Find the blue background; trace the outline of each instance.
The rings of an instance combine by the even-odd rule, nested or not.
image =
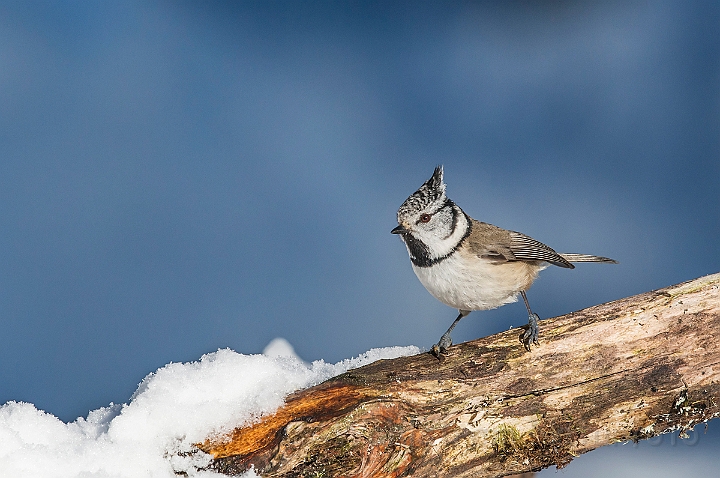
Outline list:
[[[274,336],[286,337],[304,360],[338,361],[376,347],[414,344],[428,348],[450,324],[456,313],[431,297],[413,275],[404,245],[390,233],[400,203],[431,175],[434,165],[444,164],[449,196],[474,218],[526,233],[560,251],[605,255],[620,260],[620,266],[581,264],[576,270],[547,269],[528,294],[534,311],[548,317],[720,271],[720,4],[716,2],[541,2],[226,2],[0,2],[0,401],[25,400],[68,421],[109,403],[127,401],[143,376],[171,361],[189,361],[222,347],[258,354]],[[512,304],[494,311],[472,313],[452,334],[457,343],[526,323],[524,306]],[[720,441],[712,426],[700,440]]]

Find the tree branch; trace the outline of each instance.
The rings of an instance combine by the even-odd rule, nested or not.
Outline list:
[[[720,414],[720,273],[674,286],[593,307],[541,322],[543,343],[528,354],[520,343],[516,329],[452,347],[443,361],[428,353],[391,360],[384,360],[350,371],[314,387],[291,394],[283,407],[252,425],[236,429],[226,441],[201,443],[200,448],[214,456],[213,469],[231,475],[253,467],[266,477],[308,476],[381,477],[496,477],[567,464],[577,455],[617,441],[640,440],[669,431],[683,431]]]

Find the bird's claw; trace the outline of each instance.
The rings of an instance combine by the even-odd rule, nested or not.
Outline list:
[[[529,317],[527,327],[523,334],[521,335],[520,340],[523,344],[526,350],[529,351],[531,350],[531,345],[539,345],[538,339],[539,337],[539,324],[538,326],[539,316],[533,312]]]
[[[442,355],[446,354],[448,349],[452,344],[452,339],[448,334],[444,334],[441,338],[438,343],[433,345],[431,349],[432,354],[439,358]]]

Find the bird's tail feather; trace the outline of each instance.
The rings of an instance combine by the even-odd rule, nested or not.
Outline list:
[[[593,255],[570,253],[561,253],[560,255],[565,259],[570,262],[591,262],[612,263],[616,265],[617,261],[606,257],[597,256]]]

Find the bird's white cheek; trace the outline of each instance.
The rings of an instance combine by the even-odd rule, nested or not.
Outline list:
[[[449,228],[437,228],[426,231],[420,230],[416,235],[423,243],[427,245],[430,255],[434,258],[443,257],[451,253],[466,234],[469,226],[465,218],[463,216],[454,229]]]

